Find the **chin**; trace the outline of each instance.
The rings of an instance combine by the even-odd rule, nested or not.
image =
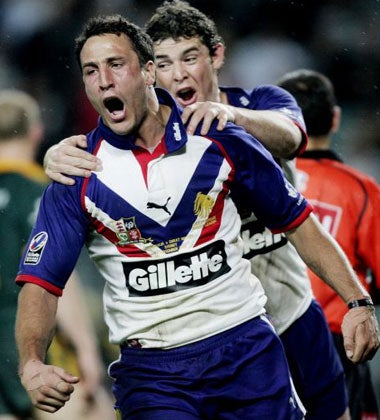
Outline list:
[[[130,133],[132,128],[130,123],[122,122],[114,122],[108,121],[107,124],[108,126],[115,134],[120,135],[126,135]]]

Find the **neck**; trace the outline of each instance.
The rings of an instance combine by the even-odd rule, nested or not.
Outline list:
[[[33,145],[29,144],[31,142],[21,138],[21,139],[14,138],[14,139],[4,142],[0,142],[0,152],[1,160],[17,160],[30,162],[34,162],[35,158],[35,151]]]
[[[140,128],[137,135],[135,143],[137,145],[148,149],[153,148],[159,143],[164,135],[166,125],[170,115],[170,107],[163,105],[159,105],[156,110],[149,109],[148,114]]]
[[[321,150],[327,150],[330,148],[330,144],[331,142],[329,137],[327,136],[319,136],[317,137],[309,136],[308,143],[306,150],[308,151]]]

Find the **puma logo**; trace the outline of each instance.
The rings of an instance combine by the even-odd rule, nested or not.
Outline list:
[[[163,210],[170,215],[171,215],[171,213],[167,208],[168,203],[171,198],[172,197],[168,197],[165,204],[164,205],[160,205],[153,202],[148,202],[147,204],[147,208],[152,208],[161,209]]]

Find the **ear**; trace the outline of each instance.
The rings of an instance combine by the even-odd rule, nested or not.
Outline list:
[[[42,124],[40,123],[35,123],[30,127],[29,132],[29,137],[30,139],[36,147],[39,146],[43,138],[44,134],[44,128]]]
[[[335,133],[339,130],[340,126],[341,118],[341,108],[338,106],[334,106],[333,111],[333,117],[332,122],[331,133]]]
[[[154,86],[155,82],[155,77],[156,69],[155,65],[153,61],[149,61],[144,65],[143,72],[145,76],[146,85],[149,86]]]
[[[220,70],[224,63],[225,57],[225,46],[221,43],[217,43],[215,52],[214,53],[212,57],[211,56],[213,68],[216,70]]]

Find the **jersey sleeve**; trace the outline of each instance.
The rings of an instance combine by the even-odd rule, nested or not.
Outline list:
[[[255,110],[270,110],[279,112],[292,120],[299,128],[302,134],[302,140],[297,150],[289,159],[293,158],[301,154],[305,151],[307,145],[308,139],[306,128],[301,108],[298,105],[294,97],[289,92],[284,89],[274,85],[263,85],[254,88],[250,93],[252,102],[255,106]]]
[[[233,168],[234,176],[231,187],[231,196],[238,208],[240,213],[244,213],[248,210],[253,212],[257,218],[274,233],[283,232],[295,228],[305,220],[313,209],[307,201],[286,179],[281,168],[275,161],[272,156],[258,140],[239,127],[229,124],[223,133],[227,140],[223,144],[224,151]]]
[[[73,270],[82,248],[85,242],[88,224],[88,220],[81,209],[79,183],[77,180],[76,185],[70,187],[55,183],[49,185],[42,196],[36,221],[33,228],[21,259],[15,283],[21,285],[27,282],[36,284],[59,296],[61,295],[67,281]]]

